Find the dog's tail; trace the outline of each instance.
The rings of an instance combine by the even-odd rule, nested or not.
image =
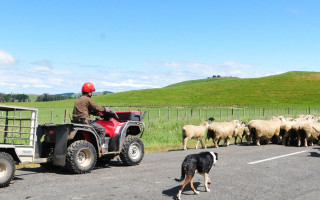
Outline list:
[[[181,170],[181,178],[179,179],[175,178],[174,180],[180,182],[184,180],[185,176],[185,172],[183,164],[182,163]]]

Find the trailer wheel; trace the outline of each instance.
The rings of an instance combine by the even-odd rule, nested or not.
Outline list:
[[[11,180],[12,180],[15,174],[15,163],[13,159],[10,154],[4,152],[0,152],[0,188],[5,187],[9,185]]]
[[[144,154],[144,145],[140,138],[136,137],[127,137],[124,142],[120,156],[121,161],[126,165],[130,166],[137,165],[140,163],[143,158]]]
[[[71,172],[79,174],[82,174],[91,172],[91,171],[95,165],[97,160],[97,154],[95,149],[93,145],[90,143],[84,140],[80,140],[72,143],[67,149],[66,162],[66,166]]]

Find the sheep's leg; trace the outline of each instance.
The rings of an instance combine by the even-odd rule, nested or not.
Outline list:
[[[187,150],[187,141],[190,139],[187,137],[183,139],[183,144],[184,150]]]
[[[224,141],[224,145],[225,147],[228,146],[228,138],[225,138]]]
[[[235,138],[235,143],[234,141],[235,145],[237,145],[237,139],[238,137],[236,135]],[[239,137],[239,138],[240,138],[241,137]]]
[[[227,141],[226,146],[229,146],[231,140],[232,139],[228,137],[226,140]]]
[[[298,141],[297,146],[300,147],[301,145],[301,137],[299,135],[297,141],[298,139],[297,143]]]
[[[203,150],[204,146],[203,143],[202,138],[199,138],[202,148]]]
[[[208,136],[207,138],[206,136],[205,143],[205,148],[204,146],[205,150],[207,148],[207,144],[209,140]]]
[[[196,144],[195,149],[198,149],[199,139],[198,139]]]
[[[304,142],[304,146],[307,147],[308,147],[307,137],[306,139],[305,137]]]
[[[259,146],[260,146],[260,139],[257,139],[256,141],[256,145]]]
[[[215,147],[218,148],[218,142],[217,144],[218,140],[213,140],[214,144]]]

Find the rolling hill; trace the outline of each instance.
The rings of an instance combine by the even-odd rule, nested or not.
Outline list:
[[[271,106],[311,106],[320,105],[320,72],[308,72],[294,71],[276,75],[258,78],[244,78],[224,77],[204,79],[181,82],[163,88],[155,89],[150,89],[136,90],[124,92],[112,93],[93,97],[94,101],[102,105],[116,106],[163,107],[169,106],[176,107],[180,106],[193,107],[237,106],[262,106],[266,105]],[[75,99],[52,102],[36,102],[22,103],[20,104],[36,107],[42,106],[49,107],[73,106]]]
[[[146,106],[198,106],[202,107],[213,106],[227,106],[266,105],[273,105],[282,106],[293,105],[297,106],[316,105],[320,104],[320,72],[302,72],[294,71],[276,75],[259,78],[215,78],[187,81],[171,85],[158,89],[149,89],[116,93],[95,97],[95,101],[102,103],[118,104],[122,104]]]

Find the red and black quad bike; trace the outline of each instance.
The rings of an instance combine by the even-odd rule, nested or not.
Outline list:
[[[117,156],[120,156],[121,161],[126,165],[130,166],[139,164],[143,158],[144,154],[144,145],[141,139],[145,127],[143,121],[146,111],[143,116],[141,111],[117,111],[118,119],[117,119],[109,113],[99,113],[100,118],[95,120],[95,122],[103,126],[106,130],[104,145],[100,143],[99,136],[97,132],[89,125],[73,123],[55,124],[46,124],[38,125],[37,132],[37,137],[42,139],[37,141],[36,157],[37,156],[44,161],[39,163],[45,168],[50,169],[65,165],[71,172],[80,174],[84,173],[88,173],[94,168],[96,164],[105,165],[112,159]]]
[[[122,161],[125,165],[136,165],[140,163],[144,155],[144,147],[143,143],[140,139],[144,131],[144,125],[142,122],[146,112],[142,115],[141,111],[122,111],[116,112],[119,117],[117,120],[107,112],[101,114],[102,118],[95,121],[105,127],[106,131],[105,143],[101,144],[100,139],[97,133],[91,126],[82,124],[73,123],[51,124],[44,124],[38,125],[38,109],[12,106],[0,105],[0,188],[8,186],[15,176],[15,165],[20,164],[40,163],[43,167],[53,169],[61,166],[65,166],[73,172],[79,174],[88,173],[93,169],[97,162],[106,163],[119,154]]]

